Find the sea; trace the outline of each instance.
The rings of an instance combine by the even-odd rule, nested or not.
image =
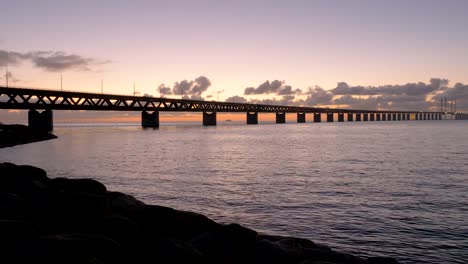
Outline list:
[[[443,120],[439,121],[364,122],[285,124],[266,123],[255,125],[232,122],[220,122],[214,127],[204,127],[199,123],[179,123],[161,124],[160,129],[143,129],[137,123],[107,124],[55,124],[54,132],[58,139],[0,149],[0,161],[34,165],[46,169],[50,177],[94,178],[104,183],[110,190],[128,193],[145,202],[201,213],[221,223],[238,223],[263,233],[306,238],[337,250],[362,256],[393,256],[401,263],[468,263],[468,121]]]

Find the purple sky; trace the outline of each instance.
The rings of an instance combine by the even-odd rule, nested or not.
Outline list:
[[[452,88],[457,82],[468,84],[468,15],[468,1],[461,0],[435,1],[426,0],[402,1],[215,1],[129,1],[110,0],[89,1],[57,1],[15,0],[1,3],[2,23],[0,27],[0,65],[3,73],[0,82],[4,83],[5,54],[10,58],[11,84],[59,89],[61,72],[63,73],[65,90],[100,91],[101,79],[105,79],[105,91],[130,95],[135,81],[139,93],[158,95],[157,88],[163,82],[171,90],[183,80],[194,80],[200,76],[206,76],[211,84],[200,94],[205,98],[225,100],[237,94],[247,100],[284,99],[279,93],[244,95],[245,87],[257,88],[266,81],[281,80],[284,86],[291,86],[292,90],[301,89],[302,93],[294,93],[294,100],[302,99],[305,103],[317,85],[327,91],[334,89],[339,82],[345,82],[350,86],[380,86],[423,82],[429,86],[432,78],[442,78],[450,81],[447,87]],[[429,96],[447,92],[443,90],[430,91]],[[460,88],[462,96],[468,94],[465,88]],[[332,93],[334,100],[344,96]],[[355,98],[363,99],[363,95],[351,94]],[[374,107],[376,102],[367,102],[369,107]],[[326,104],[337,104],[333,101]]]

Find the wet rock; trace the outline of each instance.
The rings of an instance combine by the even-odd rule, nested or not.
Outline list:
[[[225,225],[208,232],[206,232],[192,239],[191,242],[195,248],[210,258],[215,259],[223,259],[222,262],[231,261],[238,261],[250,254],[251,251],[256,242],[257,232],[237,224],[228,224],[230,225]]]
[[[57,189],[66,192],[79,192],[93,194],[99,194],[103,195],[106,194],[106,187],[101,183],[95,180],[91,179],[74,179],[60,178],[56,178],[51,181],[52,186]]]
[[[136,208],[139,208],[145,205],[145,204],[132,196],[119,192],[107,192],[107,196],[109,201],[109,204],[112,209],[112,210],[119,211],[125,211],[132,210]]]
[[[291,237],[264,235],[238,224],[220,224],[200,214],[177,210],[167,207],[155,205],[147,205],[130,195],[108,191],[104,185],[92,179],[69,179],[63,178],[49,179],[45,171],[31,166],[19,166],[9,163],[2,163],[0,167],[0,251],[0,263],[70,263],[83,264],[136,263],[266,263],[339,264],[377,264],[398,263],[392,258],[376,257],[365,260],[352,255],[333,251],[329,247],[317,244],[309,240]]]
[[[137,223],[143,233],[150,236],[161,237],[169,237],[182,240],[186,240],[205,232],[213,230],[220,225],[203,215],[191,212],[179,211],[166,207],[154,205],[144,205],[146,206],[139,207],[127,213],[127,217],[134,222]]]

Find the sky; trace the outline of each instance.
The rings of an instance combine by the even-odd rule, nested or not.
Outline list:
[[[90,1],[15,0],[2,2],[2,22],[0,26],[0,84],[4,86],[7,63],[10,86],[60,89],[60,76],[63,75],[63,90],[100,92],[103,80],[105,93],[132,94],[135,86],[138,94],[179,98],[185,96],[193,99],[283,103],[287,104],[378,109],[424,110],[435,109],[441,96],[456,99],[460,109],[468,110],[468,15],[468,0],[434,1],[430,0],[394,1],[365,0],[289,1],[262,0],[236,1],[141,1],[106,0]]]

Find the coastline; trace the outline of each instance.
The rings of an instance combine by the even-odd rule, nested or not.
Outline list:
[[[25,125],[15,124],[4,124],[0,123],[0,148],[11,147],[22,144],[26,144],[36,142],[48,140],[58,138],[51,133],[38,130],[31,129],[31,128]]]
[[[26,263],[30,261],[52,263],[146,263],[150,261],[168,263],[317,263],[398,263],[394,258],[372,257],[366,258],[339,252],[306,239],[262,234],[238,224],[220,224],[201,214],[177,210],[167,207],[146,204],[127,194],[110,191],[101,183],[92,179],[49,178],[44,170],[26,165],[19,166],[9,163],[1,163],[0,168],[0,205],[3,209],[0,213],[0,242],[6,253],[3,257],[11,263]]]

